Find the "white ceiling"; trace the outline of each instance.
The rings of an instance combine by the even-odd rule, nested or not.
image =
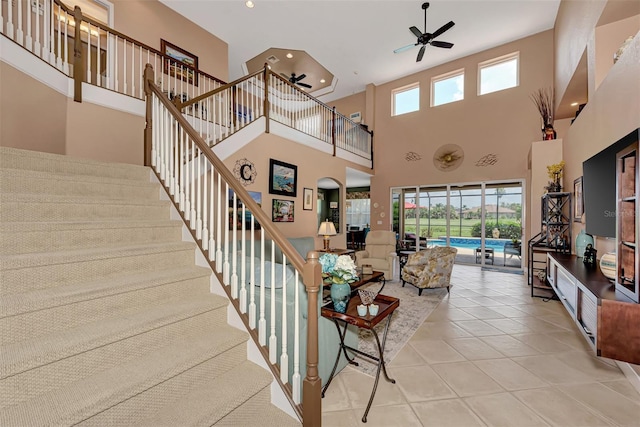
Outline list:
[[[421,0],[254,0],[255,8],[246,8],[244,0],[158,0],[226,42],[229,50],[229,82],[245,75],[245,62],[270,48],[305,50],[337,78],[334,91],[317,97],[325,103],[364,91],[367,84],[372,83],[378,85],[515,40],[553,28],[560,0],[431,0],[427,13],[427,32],[432,32],[451,20],[456,25],[436,39],[454,43],[452,50],[428,46],[422,62],[416,63],[417,47],[395,55],[394,49],[414,43],[417,39],[409,30],[410,25],[424,31],[424,13]],[[353,170],[347,170],[347,187],[369,185],[369,176]],[[335,187],[330,180],[321,182],[320,188]]]
[[[255,8],[246,8],[244,0],[159,0],[165,4],[226,42],[229,49],[229,82],[244,75],[243,63],[270,48],[305,50],[338,78],[334,92],[318,97],[325,103],[365,90],[367,83],[380,84],[543,31],[553,28],[560,0],[432,0],[427,11],[427,32],[432,32],[451,20],[457,25],[436,39],[454,43],[452,50],[428,46],[422,62],[416,64],[417,47],[395,55],[392,50],[417,41],[408,28],[414,25],[424,32],[424,14],[421,0],[254,0]]]

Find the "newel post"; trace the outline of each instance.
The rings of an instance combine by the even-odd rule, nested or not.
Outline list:
[[[270,119],[269,108],[270,110],[269,101],[269,74],[270,70],[266,62],[264,68],[264,72],[263,76],[264,82],[264,104],[263,106],[265,118],[265,133],[270,133]]]
[[[153,129],[152,110],[152,92],[150,86],[150,82],[154,81],[154,71],[151,64],[146,64],[143,76],[143,82],[146,100],[146,116],[145,114],[146,125],[144,131],[144,166],[152,166],[151,156],[152,152],[152,133]]]
[[[76,24],[74,34],[74,60],[73,64],[74,90],[74,102],[82,102],[82,90],[83,76],[85,75],[84,60],[82,53],[81,24],[83,18],[81,8],[76,5],[74,9],[74,20]]]
[[[303,272],[303,281],[307,290],[308,300],[307,346],[306,375],[303,381],[303,425],[307,427],[321,426],[321,380],[318,375],[318,322],[320,314],[318,310],[318,295],[321,288],[322,279],[321,274],[322,269],[319,260],[319,253],[315,251],[310,251],[307,256],[307,262],[304,267]]]

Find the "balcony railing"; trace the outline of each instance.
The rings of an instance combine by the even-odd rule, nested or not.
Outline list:
[[[275,121],[311,136],[331,146],[334,156],[340,150],[372,162],[372,132],[349,119],[274,73],[259,73],[245,77],[233,83],[228,89],[216,91],[226,83],[208,74],[178,61],[83,14],[77,5],[73,10],[59,0],[40,0],[35,7],[30,0],[12,0],[0,2],[0,32],[74,80],[74,100],[82,102],[82,83],[89,84],[139,99],[144,99],[143,75],[146,64],[151,64],[154,71],[154,83],[172,100],[185,108],[183,112],[210,147],[215,145],[246,125],[263,116],[268,118],[265,131],[269,132],[269,120]]]

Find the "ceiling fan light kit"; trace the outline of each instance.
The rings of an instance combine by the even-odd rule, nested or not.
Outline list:
[[[394,50],[394,53],[398,53],[406,51],[415,46],[421,45],[420,49],[417,55],[416,62],[420,62],[423,58],[427,44],[436,47],[449,49],[453,47],[454,43],[434,40],[439,36],[450,29],[456,24],[452,21],[450,21],[432,33],[427,33],[426,18],[426,12],[430,5],[427,1],[421,5],[424,12],[424,32],[421,32],[417,27],[413,26],[409,27],[409,29],[413,35],[417,37],[416,43],[407,45],[398,49]]]

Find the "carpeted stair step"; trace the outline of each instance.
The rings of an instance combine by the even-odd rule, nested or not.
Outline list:
[[[111,408],[134,397],[143,396],[150,391],[153,396],[153,389],[191,370],[201,371],[201,366],[211,361],[216,368],[217,375],[222,375],[239,363],[246,363],[246,344],[247,334],[228,326],[223,330],[203,333],[198,336],[177,340],[158,350],[65,385],[55,390],[38,395],[25,402],[0,409],[0,425],[14,426],[31,425],[73,425]],[[234,377],[231,383],[240,388],[255,387],[253,378],[243,382],[241,377]],[[238,352],[225,357],[227,351],[238,347]],[[148,402],[140,401],[142,406],[155,404],[152,397]],[[183,394],[179,389],[168,403]],[[138,425],[134,420],[127,420],[126,425]],[[219,364],[217,356],[222,356]],[[203,375],[202,371],[196,375]]]
[[[134,242],[141,244],[177,241],[181,239],[182,222],[169,220],[141,221],[136,220],[124,221],[113,221],[105,221],[45,222],[24,222],[0,223],[0,232],[3,242],[0,246],[0,255],[20,254],[47,251],[55,251],[112,246],[119,244],[125,245]]]
[[[114,366],[131,357],[136,357],[165,345],[169,341],[207,331],[213,333],[218,330],[225,331],[228,326],[226,319],[227,299],[214,295],[210,295],[205,298],[185,298],[180,301],[150,308],[121,317],[114,317],[64,330],[37,339],[25,340],[0,347],[3,356],[0,360],[0,390],[15,384],[25,389],[21,392],[33,395],[40,394],[39,383],[52,386],[53,382],[48,379],[55,372],[63,373],[70,378],[62,378],[63,382],[73,381],[102,370],[102,362]],[[8,399],[12,399],[11,394],[2,393]]]
[[[108,199],[124,199],[129,198],[154,200],[158,198],[160,188],[157,183],[153,183],[148,179],[144,181],[135,181],[117,178],[68,174],[54,174],[38,171],[7,169],[0,169],[0,192],[7,193],[46,194],[64,196],[87,196],[92,197],[96,194]]]
[[[94,220],[117,219],[123,220],[132,219],[148,219],[153,220],[170,219],[169,201],[157,200],[115,199],[64,196],[12,193],[6,194],[2,193],[0,197],[0,216],[4,222],[53,221],[51,222],[85,220],[90,217]]]
[[[109,280],[126,272],[133,274],[156,271],[160,267],[168,269],[194,265],[195,244],[179,241],[177,242],[118,247],[87,249],[46,253],[38,253],[4,256],[0,256],[0,295],[27,292],[39,289],[45,289],[57,286],[81,283],[101,279]]]
[[[135,165],[119,163],[109,163],[77,158],[56,154],[18,149],[6,147],[0,147],[0,168],[7,169],[29,170],[53,173],[73,174],[145,181],[149,182],[150,172],[149,168]]]
[[[103,289],[111,281],[105,281],[96,289],[79,284],[71,291],[68,286],[61,290],[64,294],[75,291],[76,301],[60,298],[45,300],[39,295],[40,304],[48,306],[16,314],[2,316],[0,310],[0,345],[26,339],[31,339],[114,316],[126,316],[127,314],[172,301],[178,301],[183,298],[194,296],[208,297],[210,277],[203,268],[200,273],[192,276],[176,277],[169,281],[156,277],[156,281],[132,283],[127,288],[114,283],[114,289]],[[0,307],[20,299],[27,303],[32,302],[27,297],[32,293],[7,296],[7,301],[0,302]],[[12,308],[7,307],[7,311],[14,311],[20,308],[20,304],[14,304]],[[48,293],[54,294],[61,288],[51,288]]]
[[[152,417],[136,421],[136,425],[143,426],[176,425],[191,426],[214,425],[237,407],[242,405],[261,391],[269,388],[272,378],[266,371],[255,364],[245,360],[240,364],[209,382],[180,396],[172,404],[159,409]],[[256,414],[256,421],[261,420],[262,414]]]
[[[268,389],[264,389],[252,397],[216,423],[216,426],[250,426],[259,425],[265,427],[292,427],[301,425],[299,421],[291,417],[271,404],[271,394]]]

